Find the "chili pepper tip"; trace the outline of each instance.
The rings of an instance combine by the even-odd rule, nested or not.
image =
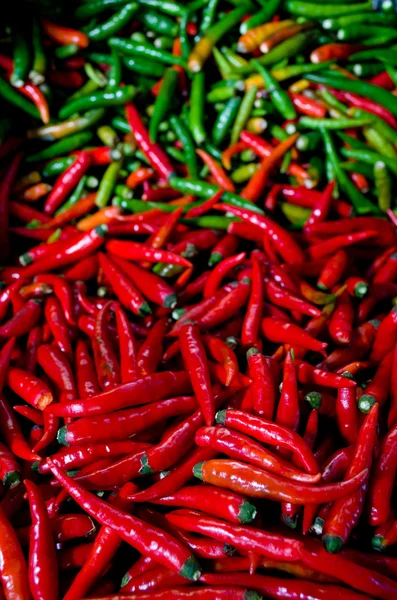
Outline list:
[[[198,562],[194,556],[190,556],[184,563],[178,574],[185,578],[193,581],[197,581],[201,575],[201,569]]]
[[[65,446],[67,446],[69,445],[67,441],[66,442],[67,428],[66,426],[59,428],[57,435],[57,439],[59,443]]]
[[[215,420],[217,424],[221,424],[221,425],[225,424],[226,418],[226,410],[220,410],[222,411],[218,411],[215,416]]]
[[[358,402],[358,406],[359,410],[365,414],[369,413],[372,407],[376,402],[376,398],[373,396],[369,394],[364,394],[359,398]]]
[[[241,505],[238,515],[238,518],[241,523],[248,523],[252,522],[255,518],[257,514],[257,510],[255,506],[248,502],[244,500]]]
[[[327,552],[332,554],[335,553],[339,552],[342,548],[344,544],[342,537],[334,535],[327,535],[327,534],[323,536],[322,541],[323,545]]]

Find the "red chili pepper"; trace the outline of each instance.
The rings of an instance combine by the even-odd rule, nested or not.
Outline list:
[[[312,475],[300,471],[284,459],[266,449],[257,442],[238,432],[224,427],[203,427],[197,431],[195,440],[197,446],[207,447],[215,449],[231,458],[242,460],[270,472],[295,481],[306,483],[317,483],[320,478],[319,473]]]
[[[113,388],[119,384],[121,379],[119,364],[108,333],[107,324],[112,303],[109,300],[98,313],[95,320],[95,335],[92,342],[95,364],[98,376],[99,384],[103,391],[109,388]]]
[[[117,305],[115,308],[115,312],[117,327],[117,331],[119,336],[120,354],[120,363],[121,379],[122,383],[131,382],[137,380],[138,378],[137,357],[138,349],[136,341],[129,322],[125,313],[121,307]]]
[[[89,232],[78,234],[77,236],[63,242],[57,249],[53,248],[51,254],[34,263],[23,269],[22,274],[25,279],[54,269],[58,269],[62,267],[81,260],[94,253],[100,248],[104,241],[104,235],[107,230],[106,225],[102,225],[97,227]]]
[[[397,284],[391,283],[372,284],[372,282],[368,295],[363,299],[358,308],[358,322],[362,323],[367,320],[371,312],[372,312],[379,302],[394,297],[397,293]]]
[[[176,297],[175,292],[171,286],[159,276],[149,272],[117,256],[113,256],[112,259],[132,282],[142,293],[147,299],[160,306],[164,306],[167,308],[173,308],[176,304]]]
[[[372,346],[376,333],[378,322],[374,321],[369,321],[359,326],[354,332],[352,338],[352,342],[347,347],[334,350],[321,364],[330,370],[334,370],[344,366],[353,360],[361,360],[367,353]]]
[[[46,34],[54,41],[61,45],[74,44],[81,48],[86,48],[89,44],[89,38],[83,32],[59,25],[43,18],[41,20],[41,24]]]
[[[13,453],[5,445],[0,442],[0,478],[4,485],[9,488],[12,488],[20,484],[21,480],[20,470],[20,466]]]
[[[226,212],[230,212],[244,221],[259,227],[269,235],[277,251],[287,263],[296,263],[304,261],[304,256],[302,251],[291,235],[280,226],[269,218],[251,211],[237,207],[224,204],[219,204],[214,207]]]
[[[258,343],[258,337],[259,331],[263,308],[264,284],[263,277],[263,271],[261,262],[257,253],[253,252],[251,255],[252,267],[252,285],[251,292],[243,323],[241,334],[241,341],[244,346],[252,346]]]
[[[96,528],[91,518],[86,514],[68,514],[66,515],[58,515],[50,521],[51,528],[55,539],[58,542],[66,542],[81,537],[86,537],[95,532]],[[29,545],[33,527],[29,525],[27,526],[18,528],[16,531],[18,538],[22,545]]]
[[[350,92],[338,90],[332,90],[332,92],[337,98],[354,106],[376,115],[382,119],[393,128],[397,130],[397,121],[391,112],[383,106],[368,98],[363,97]]]
[[[209,352],[213,359],[220,363],[224,367],[226,375],[226,386],[229,386],[237,375],[239,371],[238,361],[232,348],[226,342],[219,338],[211,335],[205,335],[202,339],[207,350]]]
[[[290,352],[287,352],[286,358],[284,362],[284,373],[282,385],[282,389],[276,415],[276,423],[285,426],[292,430],[296,431],[298,428],[300,418],[300,414],[298,393],[296,369]]]
[[[33,375],[20,369],[14,368],[9,368],[7,375],[6,384],[9,388],[26,402],[42,411],[45,408],[54,401],[53,395],[47,385],[42,381]]]
[[[318,191],[312,189],[310,190],[304,186],[294,186],[282,185],[281,192],[284,197],[289,203],[304,207],[313,209],[320,202],[322,194]],[[351,216],[352,208],[348,203],[338,199],[333,199],[333,209],[342,217],[347,217]]]
[[[395,251],[387,260],[375,273],[372,281],[376,284],[392,282],[396,280],[397,276],[397,254]]]
[[[50,120],[50,113],[48,104],[47,99],[39,87],[29,82],[25,82],[22,86],[18,87],[18,90],[24,95],[30,99],[36,107],[44,124],[48,124]]]
[[[91,156],[85,152],[81,151],[76,159],[71,166],[67,168],[65,172],[61,174],[56,181],[52,190],[46,200],[44,207],[44,213],[51,215],[57,210],[74,188],[91,165],[92,161]]]
[[[345,290],[336,300],[335,310],[332,312],[328,326],[328,330],[331,337],[337,344],[349,344],[351,341],[353,333],[353,324],[355,313],[351,298]]]
[[[272,419],[276,400],[276,383],[269,365],[267,358],[254,348],[252,348],[247,352],[248,372],[252,382],[248,392],[251,396],[255,413],[268,419]]]
[[[389,396],[392,372],[394,360],[394,351],[390,351],[381,361],[372,379],[365,389],[365,393],[360,396],[357,405],[362,412],[367,413],[376,401],[380,407],[386,402]]]
[[[58,416],[73,416],[73,417],[98,415],[112,412],[122,408],[134,406],[145,403],[152,403],[174,394],[182,394],[191,390],[190,381],[188,375],[184,372],[176,372],[164,371],[166,372],[156,373],[142,379],[135,381],[121,384],[111,389],[93,396],[91,398],[62,405],[55,405],[48,409],[49,412]]]
[[[259,167],[243,190],[239,193],[242,197],[253,202],[257,201],[263,192],[268,180],[271,171],[274,167],[283,157],[288,150],[294,145],[299,134],[295,133],[287,138],[285,141],[281,142],[274,148],[272,150],[269,156],[263,159]]]
[[[264,282],[265,292],[267,297],[270,302],[277,305],[299,313],[314,317],[319,317],[321,314],[320,310],[291,292],[280,286],[273,280],[265,278]]]
[[[287,322],[266,317],[262,320],[262,330],[265,338],[275,343],[288,344],[294,346],[299,346],[308,350],[321,353],[325,355],[325,348],[327,347],[327,343],[318,341],[298,326]]]
[[[32,520],[29,555],[29,581],[32,594],[35,598],[41,598],[44,600],[56,600],[58,597],[58,567],[54,541],[49,517],[45,503],[38,487],[32,481],[26,480],[24,482],[27,492]]]
[[[237,250],[238,244],[238,239],[234,235],[226,234],[213,248],[209,260],[209,266],[211,267],[215,265],[224,259],[230,257]]]
[[[368,290],[368,284],[363,278],[358,276],[354,277],[353,276],[347,278],[344,283],[346,287],[347,292],[353,297],[363,298],[367,294]]]
[[[396,454],[396,442],[397,428],[396,424],[384,437],[381,442],[378,455],[376,458],[370,484],[369,495],[370,521],[370,526],[376,526],[387,522],[390,517],[391,509],[391,498],[397,465]]]
[[[267,444],[280,447],[293,452],[296,457],[298,457],[307,472],[314,474],[318,474],[318,466],[311,450],[307,444],[299,435],[292,431],[267,419],[248,414],[238,410],[224,410],[218,412],[216,416],[216,422],[246,434]]]
[[[126,260],[147,260],[150,262],[161,262],[169,264],[179,265],[185,267],[191,267],[192,263],[181,256],[169,251],[155,248],[150,248],[135,242],[119,240],[112,240],[107,243],[106,249],[111,253]]]
[[[111,527],[104,525],[101,529],[82,568],[73,581],[65,596],[65,600],[72,600],[80,598],[88,593],[93,585],[100,577],[107,566],[114,556],[121,544],[121,540]],[[132,507],[132,503],[125,498],[134,491],[135,487],[133,483],[128,483],[119,490],[118,494],[109,499],[115,507],[129,513]]]
[[[108,526],[122,539],[146,555],[151,556],[160,563],[188,579],[197,580],[200,575],[200,569],[195,559],[185,547],[167,533],[156,528],[108,504],[85,490],[66,475],[52,463],[51,468],[53,473],[77,503],[103,525]]]
[[[28,579],[28,574],[25,559],[19,542],[14,529],[2,508],[0,508],[0,560],[1,564],[0,575],[0,579],[2,583],[4,595],[7,600],[30,600],[30,593]]]
[[[187,211],[185,215],[186,219],[199,217],[211,210],[215,204],[219,202],[226,188],[222,187],[211,197],[198,206],[192,208]]]
[[[380,362],[394,347],[397,340],[397,307],[393,307],[386,317],[380,322],[372,347],[372,351],[370,357],[372,361]]]
[[[322,118],[326,117],[327,111],[325,107],[320,103],[302,94],[291,93],[290,96],[292,100],[294,106],[300,114],[308,115],[308,116],[316,118]]]
[[[392,225],[385,220],[369,216],[361,216],[359,217],[353,217],[349,219],[343,219],[316,223],[310,228],[309,235],[322,238],[326,237],[343,236],[356,232],[362,232],[366,230],[377,230],[378,236],[375,242],[377,246],[388,247],[396,243],[396,234]]]
[[[313,245],[308,248],[309,256],[313,259],[318,259],[326,256],[338,250],[342,247],[347,247],[354,244],[365,241],[378,236],[378,231],[372,230],[368,230],[349,234],[341,235],[333,237],[328,240]]]
[[[321,195],[320,200],[314,205],[313,211],[308,219],[305,224],[305,231],[310,229],[310,228],[314,223],[319,222],[326,221],[328,217],[330,211],[332,207],[333,198],[333,194],[335,186],[335,180],[332,180],[327,186]]]
[[[179,336],[181,351],[185,366],[191,380],[193,390],[196,395],[207,425],[212,425],[215,418],[215,409],[214,400],[211,387],[210,377],[207,360],[204,349],[199,330],[195,324],[186,324],[180,330]]]
[[[207,152],[201,149],[197,149],[196,152],[207,166],[216,183],[224,190],[231,192],[235,192],[235,187],[233,183],[229,178],[225,172],[220,164]]]
[[[22,153],[18,153],[12,160],[6,172],[2,174],[0,186],[0,256],[3,264],[8,259],[10,250],[9,243],[9,209],[10,195],[23,155]]]
[[[88,214],[95,207],[95,203],[97,194],[98,193],[94,192],[87,195],[71,206],[64,211],[58,214],[48,221],[46,221],[44,227],[47,228],[58,228]],[[98,223],[95,223],[96,226]]]
[[[157,369],[162,358],[164,337],[168,327],[167,319],[163,317],[156,322],[150,330],[146,339],[140,347],[137,357],[137,365],[139,377],[143,377],[155,372]]]
[[[72,368],[65,355],[56,345],[43,344],[38,348],[37,357],[38,362],[47,375],[55,384],[61,392],[60,400],[63,402],[73,401],[76,397],[76,390]]]
[[[153,177],[154,172],[151,168],[145,167],[141,167],[135,171],[131,172],[127,178],[125,183],[129,188],[133,189],[139,185],[143,182]]]
[[[41,301],[37,299],[32,299],[27,301],[21,310],[2,325],[0,327],[0,338],[4,337],[8,338],[13,337],[19,337],[25,335],[35,326],[41,316],[42,310]]]
[[[244,277],[238,284],[232,287],[232,290],[225,295],[219,297],[213,296],[207,299],[209,305],[205,314],[198,314],[196,318],[196,325],[201,329],[211,329],[223,323],[235,315],[238,310],[244,306],[249,296],[251,284],[250,279]],[[185,314],[183,318],[185,320],[192,317]],[[212,301],[215,298],[215,302]]]
[[[208,517],[203,513],[196,511],[186,510],[178,510],[168,514],[167,518],[172,524],[192,532],[199,533],[226,543],[231,543],[241,551],[254,550],[258,552],[262,555],[281,560],[291,561],[298,560],[301,546],[300,542],[282,537],[278,535],[268,533],[262,530],[247,526],[242,527],[238,525],[229,523],[213,517]]]
[[[164,177],[167,180],[172,175],[174,171],[173,167],[168,158],[159,145],[150,141],[149,134],[141,119],[140,114],[132,103],[129,103],[126,107],[126,113],[127,119],[138,146],[142,152],[146,155],[153,168],[159,172],[160,176]]]
[[[78,397],[84,399],[96,395],[100,393],[100,388],[93,360],[90,355],[88,347],[86,343],[83,339],[78,339],[75,352],[76,383],[77,382]]]
[[[231,271],[237,266],[244,262],[247,253],[243,252],[242,253],[232,256],[225,258],[217,264],[207,279],[204,288],[203,295],[205,299],[211,296],[216,293],[221,284],[223,278]]]
[[[314,547],[307,550],[302,550],[302,560],[304,564],[318,571],[327,575],[333,576],[353,588],[363,592],[365,594],[370,594],[375,597],[387,600],[391,600],[396,593],[397,589],[396,582],[383,575],[350,560],[346,557],[340,555],[331,555],[323,549]]]
[[[55,341],[59,348],[67,357],[71,362],[73,359],[73,352],[69,332],[68,324],[66,320],[64,312],[60,303],[56,297],[50,297],[45,301],[44,315],[49,326]]]
[[[333,504],[329,515],[324,525],[323,543],[328,552],[337,552],[347,540],[352,530],[357,524],[362,511],[368,485],[368,475],[358,490]],[[377,438],[378,406],[376,403],[372,408],[362,425],[359,432],[353,458],[345,477],[345,481],[355,476],[364,469],[370,470]]]
[[[151,309],[145,299],[140,292],[135,286],[133,282],[124,274],[122,269],[107,255],[100,253],[98,253],[99,263],[110,283],[116,296],[120,302],[126,309],[130,310],[135,314],[143,316],[151,313]]]

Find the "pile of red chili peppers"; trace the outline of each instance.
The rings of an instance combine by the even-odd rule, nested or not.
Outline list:
[[[0,30],[0,600],[158,599],[257,600],[263,597],[298,600],[397,599],[397,510],[395,488],[397,465],[397,213],[392,192],[397,172],[397,18],[390,0],[383,1],[374,13],[371,2],[329,0],[317,4],[304,0],[196,0],[186,3],[163,0],[80,0],[73,3],[15,3]]]

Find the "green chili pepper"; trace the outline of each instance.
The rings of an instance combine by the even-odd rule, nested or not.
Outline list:
[[[207,134],[204,125],[204,105],[205,83],[205,76],[203,72],[200,72],[193,75],[189,106],[189,126],[194,140],[197,145],[201,145],[205,141]]]
[[[375,58],[380,61],[394,65],[397,65],[397,49],[393,48],[376,48],[376,56],[374,56],[374,49],[367,50],[363,50],[352,55],[347,60],[351,62],[359,61],[372,60]],[[373,17],[373,14],[371,14],[371,21]]]
[[[240,27],[240,33],[243,34],[249,30],[257,26],[270,21],[277,12],[281,4],[282,0],[268,0],[259,11],[253,15],[247,20],[242,23]]]
[[[166,151],[169,156],[176,161],[181,163],[185,163],[185,155],[183,151],[178,148],[174,146],[166,146]]]
[[[351,2],[346,4],[313,3],[300,0],[288,0],[285,4],[285,9],[290,13],[312,19],[321,19],[329,17],[337,17],[354,13],[360,13],[372,10],[372,2],[354,3]]]
[[[240,105],[232,128],[231,135],[231,142],[232,144],[238,141],[240,134],[244,127],[247,121],[250,117],[254,104],[257,92],[257,88],[253,86],[248,89],[243,98]]]
[[[379,208],[382,212],[386,212],[391,206],[392,192],[392,188],[391,179],[386,166],[383,161],[377,161],[374,165],[373,172],[374,174],[375,184],[378,200],[378,204]]]
[[[352,14],[337,18],[329,19],[322,22],[323,28],[335,30],[354,24],[368,23],[368,13],[364,12],[360,14]],[[370,20],[372,24],[379,24],[388,25],[397,24],[397,16],[394,14],[388,14],[381,12],[371,12]]]
[[[109,164],[107,168],[100,183],[96,198],[95,203],[98,208],[102,208],[106,206],[110,199],[112,194],[121,168],[122,162],[120,161],[116,161]]]
[[[251,163],[242,165],[233,170],[231,174],[231,179],[236,183],[244,183],[249,180],[258,169],[258,163],[253,162]]]
[[[397,74],[396,70],[389,65],[385,65],[385,68],[390,78],[395,86],[397,86]]]
[[[347,107],[334,96],[330,91],[325,88],[320,88],[322,89],[317,90],[317,94],[322,99],[330,106],[338,111],[343,114],[347,114]]]
[[[275,64],[286,57],[289,58],[290,56],[299,54],[313,38],[313,31],[304,31],[282,42],[267,53],[258,58],[256,62],[266,66]],[[246,66],[233,70],[237,74],[248,74],[257,70],[254,63],[251,59]]]
[[[204,149],[214,158],[219,161],[221,161],[222,157],[222,152],[215,146],[208,141],[206,141],[204,145]]]
[[[125,185],[123,184],[117,184],[114,189],[116,196],[118,196],[124,199],[132,199],[134,194],[133,190],[132,190]]]
[[[391,40],[396,38],[397,32],[395,28],[382,27],[378,25],[358,24],[351,24],[342,28],[337,31],[337,39],[341,41],[353,41],[371,37],[380,36],[386,40]]]
[[[26,160],[28,163],[48,160],[76,150],[88,144],[92,139],[94,135],[90,132],[81,132],[61,139],[37,153],[27,156]]]
[[[99,69],[95,69],[91,63],[85,62],[84,66],[84,70],[88,78],[95,83],[97,87],[104,87],[107,85],[108,81],[105,75]]]
[[[163,278],[170,278],[180,274],[185,268],[179,265],[157,263],[153,268],[153,272]]]
[[[140,16],[142,23],[152,31],[158,34],[163,35],[168,35],[174,38],[178,35],[179,27],[177,23],[172,19],[167,16],[158,14],[155,10],[145,9]]]
[[[346,148],[341,148],[341,153],[344,157],[360,161],[372,165],[377,161],[383,161],[392,172],[397,176],[397,160],[391,158],[370,150],[366,146],[366,149]]]
[[[213,55],[219,71],[223,79],[228,79],[232,74],[233,69],[230,63],[215,46],[212,50]]]
[[[218,186],[199,180],[183,179],[173,176],[170,180],[170,186],[179,191],[184,195],[192,195],[206,199],[210,198],[219,190]],[[223,201],[231,205],[237,206],[262,214],[264,213],[260,208],[251,202],[240,197],[236,194],[229,192],[225,192],[222,196]]]
[[[215,44],[231,29],[240,21],[240,19],[248,13],[252,7],[252,6],[249,0],[232,10],[220,19],[206,31],[206,35],[199,40],[193,49],[189,57],[188,64],[191,71],[196,72],[201,70],[205,62],[210,55]]]
[[[270,129],[270,131],[271,135],[277,139],[277,140],[282,141],[286,140],[288,138],[288,134],[287,133],[281,126],[277,124],[273,124]]]
[[[337,134],[340,139],[341,139],[347,144],[353,148],[367,150],[368,148],[367,144],[366,144],[362,141],[342,132],[343,131],[338,131]]]
[[[77,118],[64,121],[53,124],[43,126],[37,129],[28,131],[28,139],[40,139],[50,141],[63,138],[78,132],[89,128],[100,120],[104,115],[105,111],[102,109],[94,109]]]
[[[202,37],[212,25],[216,17],[216,13],[219,2],[219,0],[209,0],[205,7],[203,11],[202,20],[200,26],[199,32]]]
[[[4,98],[8,102],[16,106],[31,116],[40,119],[40,116],[35,106],[28,100],[23,96],[7,82],[0,76],[0,96]]]
[[[190,177],[196,178],[198,173],[198,168],[197,157],[193,140],[188,129],[182,119],[175,115],[170,116],[170,124],[175,134],[183,146],[183,151],[188,171]]]
[[[79,20],[84,20],[92,17],[96,17],[103,12],[109,9],[116,8],[121,5],[125,5],[127,0],[95,0],[85,3],[81,4],[74,13],[74,17]]]
[[[173,67],[166,69],[159,94],[156,98],[154,106],[154,111],[150,121],[149,130],[151,141],[156,141],[157,134],[159,126],[168,112],[171,106],[174,102],[174,97],[178,81],[178,72]]]
[[[21,87],[27,79],[30,70],[32,54],[28,39],[27,32],[16,31],[13,35],[13,69],[10,80],[13,86],[17,87]]]
[[[126,120],[123,117],[119,116],[115,116],[111,121],[112,126],[124,133],[130,133],[131,131],[130,127]]]
[[[320,142],[321,138],[321,134],[317,131],[313,131],[300,135],[296,142],[296,148],[301,151],[309,151],[313,150],[317,148]]]
[[[296,118],[296,111],[290,98],[287,92],[283,90],[278,82],[262,64],[258,61],[254,60],[253,63],[264,82],[265,88],[270,94],[271,99],[275,107],[285,119],[292,119]]]
[[[189,21],[189,16],[187,12],[186,14],[182,16],[180,20],[179,33],[179,39],[181,48],[181,52],[183,60],[186,63],[190,54],[191,49],[187,29]]]
[[[384,71],[384,65],[377,63],[356,63],[350,67],[347,68],[352,72],[358,77],[365,78],[369,78],[379,74]]]
[[[166,49],[171,49],[173,45],[173,39],[169,37],[165,36],[159,36],[153,41],[153,45],[157,48],[162,49],[168,50]]]
[[[229,47],[225,46],[223,46],[221,50],[222,53],[226,58],[231,66],[235,68],[240,68],[246,66],[249,62],[244,58],[232,51]]]
[[[299,120],[299,125],[311,129],[326,129],[331,130],[355,128],[364,126],[372,123],[374,120],[368,117],[354,118],[340,118],[336,119],[328,118],[314,118],[306,116],[302,116]]]
[[[59,111],[59,118],[66,118],[74,114],[88,109],[92,107],[102,107],[120,105],[124,105],[131,100],[135,96],[136,90],[134,86],[130,85],[126,85],[125,87],[112,91],[100,91],[94,92],[85,97],[79,98],[74,101],[67,104]]]
[[[112,49],[112,63],[108,72],[107,73],[107,89],[112,91],[120,87],[122,78],[122,70],[121,61],[119,55]]]
[[[182,223],[194,225],[198,227],[214,229],[227,230],[230,224],[238,219],[231,217],[227,217],[216,215],[204,215],[198,218],[190,219],[181,219]]]
[[[65,104],[68,104],[76,100],[76,99],[84,97],[98,89],[98,84],[92,80],[90,79],[79,89],[69,97],[66,99]],[[109,64],[111,64],[110,61]]]
[[[228,100],[224,108],[218,115],[215,121],[212,132],[212,140],[215,145],[219,146],[228,134],[233,123],[236,117],[241,103],[241,99],[237,97],[233,97]]]
[[[166,0],[138,0],[138,4],[143,6],[147,6],[158,9],[159,11],[172,16],[178,17],[182,17],[186,13],[186,9],[180,4],[172,1]]]
[[[363,132],[365,138],[369,146],[379,153],[383,156],[389,157],[393,159],[397,159],[397,153],[392,143],[387,140],[375,127],[364,127]]]
[[[56,211],[55,215],[61,214],[67,210],[75,204],[82,198],[85,188],[87,180],[87,175],[83,175],[76,187],[69,197],[67,201]]]
[[[223,86],[215,86],[210,90],[206,96],[207,102],[212,103],[217,103],[226,101],[235,96],[236,92],[240,91],[241,86],[242,82],[234,79],[230,80],[222,81]]]
[[[43,178],[50,178],[55,177],[61,174],[75,161],[75,157],[64,157],[62,158],[58,158],[45,165],[42,170],[42,174]]]
[[[280,206],[282,212],[289,222],[295,224],[300,223],[304,224],[311,214],[311,210],[303,207],[297,206],[287,202],[282,202]]]
[[[134,56],[136,57],[122,57],[122,62],[124,66],[133,71],[140,74],[153,77],[160,78],[162,77],[165,69],[165,65],[161,63],[157,63],[140,57]]]
[[[310,81],[328,86],[337,89],[352,92],[364,97],[368,97],[375,102],[385,107],[395,116],[397,116],[397,98],[388,91],[377,86],[364,81],[350,79],[331,73],[322,74],[320,73],[313,73],[306,76],[306,78]]]
[[[117,37],[113,37],[108,40],[110,46],[123,54],[130,55],[139,56],[147,59],[151,59],[165,64],[174,65],[179,65],[186,68],[185,61],[180,57],[176,56],[171,53],[164,50],[160,50],[156,48],[148,43],[143,43],[132,40],[127,40]]]
[[[62,59],[69,58],[67,57],[73,56],[79,52],[80,48],[75,44],[71,43],[63,46],[58,46],[55,50],[55,54],[57,58]]]
[[[341,162],[340,167],[346,171],[351,172],[355,172],[359,173],[363,175],[368,179],[373,179],[374,175],[371,166],[362,162],[356,161],[349,161],[345,162]]]
[[[39,85],[43,83],[45,79],[46,67],[47,62],[45,53],[42,44],[42,39],[41,30],[39,25],[36,19],[33,19],[32,28],[32,40],[33,60],[32,69],[29,75],[31,80],[35,85]]]
[[[127,25],[135,13],[138,9],[138,5],[136,2],[132,2],[122,7],[121,9],[106,21],[101,24],[95,26],[87,32],[89,38],[96,41],[106,39],[116,33],[126,25]]]
[[[332,167],[335,176],[340,186],[344,192],[350,199],[357,214],[377,213],[378,211],[377,207],[362,194],[349,179],[344,170],[340,169],[339,160],[331,134],[326,130],[321,130],[324,141],[326,154]]]
[[[272,76],[278,81],[283,81],[290,78],[295,77],[299,77],[313,72],[320,71],[334,63],[336,61],[326,61],[316,64],[317,63],[301,64],[287,65],[283,67],[275,66],[271,71]]]

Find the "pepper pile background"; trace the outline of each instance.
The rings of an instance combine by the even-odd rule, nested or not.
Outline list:
[[[389,0],[374,13],[371,2],[235,1],[93,0],[73,3],[25,2],[7,5],[0,36],[0,458],[0,599],[148,598],[255,599],[262,597],[331,600],[397,597],[397,525],[394,487],[397,465],[397,261],[395,189],[397,170],[397,17]]]

